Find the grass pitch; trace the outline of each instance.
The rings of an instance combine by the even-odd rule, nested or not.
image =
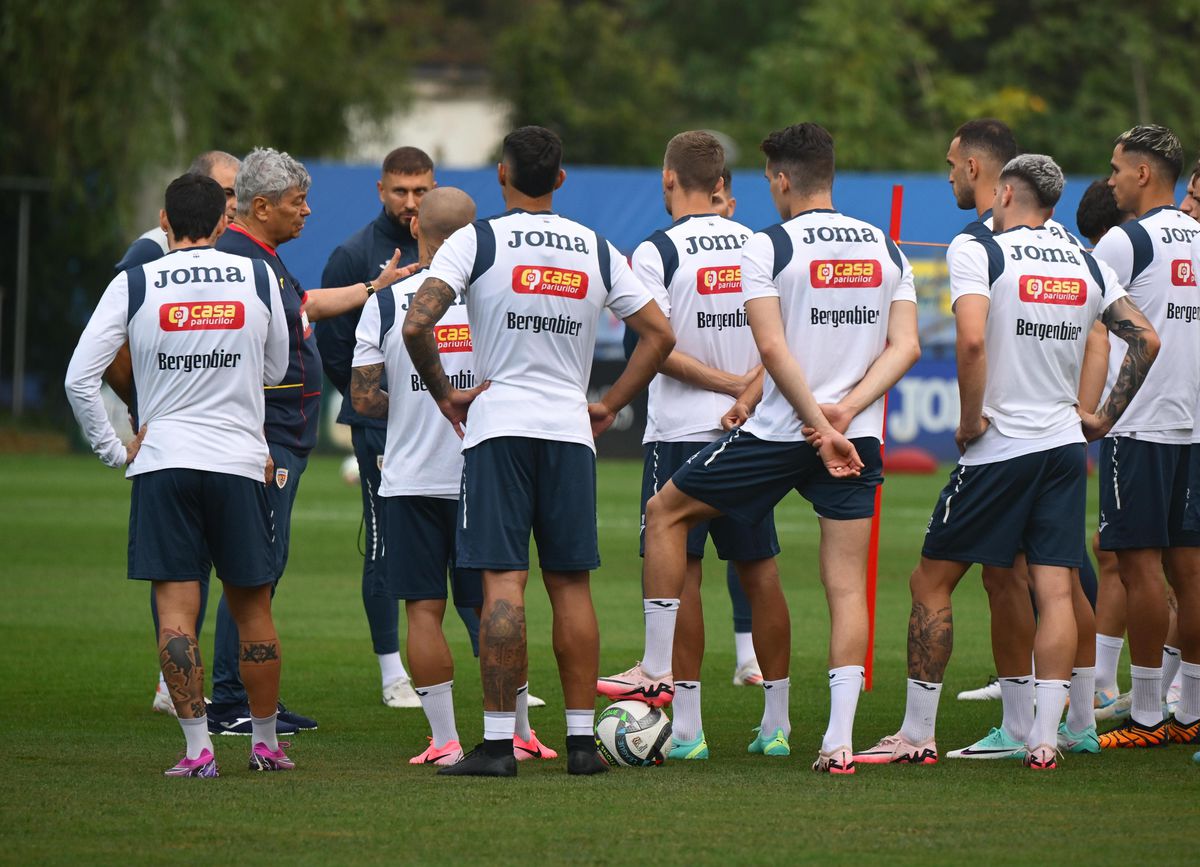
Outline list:
[[[297,736],[289,752],[299,765],[295,774],[254,775],[245,770],[248,738],[217,738],[221,780],[166,780],[161,775],[183,743],[175,721],[149,711],[157,666],[146,585],[124,579],[129,486],[90,457],[0,456],[0,628],[4,651],[0,656],[0,862],[161,863],[202,860],[304,863],[617,862],[649,856],[656,861],[707,863],[854,862],[877,855],[895,863],[1085,863],[1194,858],[1200,833],[1200,770],[1185,747],[1066,757],[1057,773],[1035,774],[1010,761],[948,762],[931,767],[862,767],[853,778],[831,778],[810,773],[828,711],[825,656],[829,628],[816,568],[817,524],[807,504],[792,495],[777,512],[782,570],[793,622],[791,758],[770,759],[745,753],[761,711],[761,693],[731,685],[734,660],[728,600],[719,561],[706,559],[705,728],[713,759],[652,769],[620,769],[599,778],[569,779],[561,761],[522,764],[516,780],[444,779],[406,761],[426,744],[422,712],[384,708],[360,599],[359,494],[340,480],[335,458],[315,458],[304,475],[294,520],[290,564],[275,603],[284,652],[283,697],[294,709],[319,718],[321,730]],[[908,575],[917,558],[924,527],[943,477],[892,477],[885,486],[874,691],[861,699],[854,738],[861,747],[897,729],[903,715]],[[637,548],[639,465],[605,461],[599,471],[599,513],[603,566],[592,578],[602,634],[602,672],[622,670],[640,655],[642,636]],[[955,596],[956,646],[941,706],[938,737],[942,752],[972,742],[999,721],[999,702],[956,702],[957,690],[979,686],[991,671],[985,596],[970,575]],[[566,733],[550,642],[549,610],[534,573],[529,592],[530,685],[549,705],[530,713],[540,738],[557,749]],[[460,734],[467,748],[481,737],[480,683],[464,630],[452,616],[446,625],[458,668],[456,695]],[[202,638],[206,664],[211,658],[212,618]]]

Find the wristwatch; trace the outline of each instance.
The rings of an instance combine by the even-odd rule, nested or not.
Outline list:
[[[366,290],[368,297],[376,293],[377,290],[373,282],[369,280],[365,282]]]

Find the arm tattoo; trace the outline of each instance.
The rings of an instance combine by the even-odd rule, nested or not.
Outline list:
[[[498,600],[480,625],[480,661],[485,707],[505,711],[514,711],[517,691],[526,682],[527,658],[525,613],[523,606],[515,606],[505,600]]]
[[[163,675],[178,713],[182,718],[197,718],[206,714],[203,696],[204,673],[196,637],[168,627],[163,627],[160,640],[160,662]]]
[[[1147,349],[1146,333],[1149,326],[1143,314],[1132,301],[1125,297],[1112,303],[1102,314],[1102,322],[1110,332],[1126,342],[1127,350],[1116,379],[1108,398],[1097,414],[1104,422],[1115,423],[1126,409],[1143,383],[1154,359]]]
[[[262,642],[240,642],[241,662],[256,663],[265,663],[279,660],[279,645],[277,640]]]
[[[433,329],[455,300],[455,291],[443,281],[429,277],[424,282],[409,305],[403,328],[404,342],[415,367],[422,380],[436,401],[446,397],[452,388],[442,366]]]
[[[384,365],[380,363],[351,368],[351,401],[355,411],[364,416],[375,418],[387,418],[389,403],[388,393],[380,388],[384,371]]]
[[[941,683],[952,651],[953,641],[952,611],[949,606],[933,611],[920,602],[914,600],[911,611],[908,633],[908,676],[912,679],[935,683]]]

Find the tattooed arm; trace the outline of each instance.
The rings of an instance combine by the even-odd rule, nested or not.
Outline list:
[[[361,415],[374,418],[388,418],[389,394],[380,387],[385,366],[381,363],[351,368],[351,398],[353,409]]]
[[[442,365],[433,328],[454,302],[456,292],[444,281],[432,277],[425,280],[409,305],[402,330],[403,340],[416,370],[441,411],[452,424],[459,436],[463,436],[462,425],[466,420],[469,406],[476,396],[488,386],[486,382],[468,390],[453,389]]]
[[[1085,435],[1089,441],[1100,439],[1110,431],[1138,392],[1159,351],[1161,343],[1157,334],[1142,312],[1127,295],[1113,302],[1102,314],[1101,321],[1110,332],[1126,342],[1127,350],[1116,379],[1107,399],[1095,414],[1080,412]]]

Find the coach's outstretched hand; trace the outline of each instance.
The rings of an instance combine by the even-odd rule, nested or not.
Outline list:
[[[490,386],[490,381],[485,381],[472,389],[451,389],[444,398],[437,401],[439,409],[445,417],[449,420],[460,439],[464,437],[463,425],[467,419],[469,407],[476,397]]]
[[[418,262],[400,268],[398,264],[401,253],[400,249],[395,249],[393,255],[374,280],[375,285],[380,289],[391,285],[399,280],[409,276],[421,268]]]
[[[126,444],[127,456],[126,465],[131,464],[140,450],[141,445],[146,435],[148,428],[144,423],[135,437]]]

